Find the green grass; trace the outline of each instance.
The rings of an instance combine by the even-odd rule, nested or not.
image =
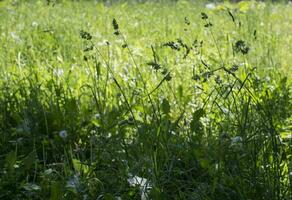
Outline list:
[[[212,9],[208,9],[203,1],[193,3],[185,1],[157,3],[121,3],[105,4],[88,1],[73,2],[67,1],[49,5],[44,1],[0,1],[0,180],[0,199],[157,199],[248,200],[281,200],[291,198],[292,178],[291,102],[292,38],[292,4],[243,2],[237,4],[219,3]]]

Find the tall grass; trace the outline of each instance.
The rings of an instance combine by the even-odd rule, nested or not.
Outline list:
[[[65,2],[53,4],[40,1],[15,3],[0,2],[0,68],[1,72],[0,85],[0,199],[190,199],[274,199],[290,199],[292,194],[291,137],[291,65],[290,42],[292,37],[289,31],[291,24],[291,4],[279,4],[247,2],[236,4],[214,4],[209,10],[204,4],[181,1],[174,3],[121,3],[109,5],[90,2]]]

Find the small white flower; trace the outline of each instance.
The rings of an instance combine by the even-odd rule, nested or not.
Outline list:
[[[59,132],[59,136],[64,139],[68,136],[67,133],[67,131],[65,130],[63,130]]]
[[[205,5],[206,8],[212,10],[216,8],[215,4],[213,3],[209,3]]]
[[[39,24],[35,21],[33,21],[31,25],[33,26],[31,27],[37,27],[38,25]]]
[[[100,119],[101,118],[100,114],[96,114],[94,115],[95,119]]]
[[[230,111],[226,108],[222,108],[222,112],[225,114],[228,114],[229,112]]]

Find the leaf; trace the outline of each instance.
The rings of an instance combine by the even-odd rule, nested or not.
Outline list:
[[[76,194],[78,194],[79,190],[80,192],[80,186],[81,188],[79,177],[76,175],[75,175],[69,179],[66,184],[66,188],[67,190],[72,192]]]
[[[167,99],[164,98],[161,105],[162,109],[162,112],[165,114],[169,114],[170,110],[170,105]]]
[[[22,188],[23,188],[27,191],[36,191],[41,190],[41,187],[38,185],[34,183],[27,183],[23,185]]]
[[[178,90],[178,95],[181,100],[183,96],[183,89],[182,85],[179,85]]]
[[[201,158],[199,161],[201,166],[205,169],[207,169],[211,167],[211,164],[209,160],[204,158]]]
[[[86,165],[80,162],[82,161],[75,159],[73,159],[72,162],[73,162],[73,166],[76,171],[81,174],[81,173],[84,174],[88,173],[89,169],[90,168]]]
[[[202,123],[200,122],[200,118],[204,116],[205,114],[205,110],[201,108],[201,109],[196,110],[193,114],[193,116],[190,126],[190,128],[192,132],[196,132],[200,131],[202,127]]]
[[[52,174],[53,172],[53,170],[51,168],[46,170],[45,169],[44,174],[48,176]]]
[[[98,78],[100,76],[101,68],[101,64],[99,61],[98,64],[97,62],[95,66],[96,68],[96,74]]]

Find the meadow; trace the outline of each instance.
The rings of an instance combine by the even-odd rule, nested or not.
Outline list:
[[[140,2],[128,1],[115,2],[79,1],[33,1],[5,0],[0,2],[0,200],[46,199],[55,200],[68,199],[99,200],[149,199],[224,200],[290,200],[292,196],[292,114],[291,86],[292,68],[292,4],[285,2],[267,2],[245,1],[234,3],[225,2],[187,1]]]

